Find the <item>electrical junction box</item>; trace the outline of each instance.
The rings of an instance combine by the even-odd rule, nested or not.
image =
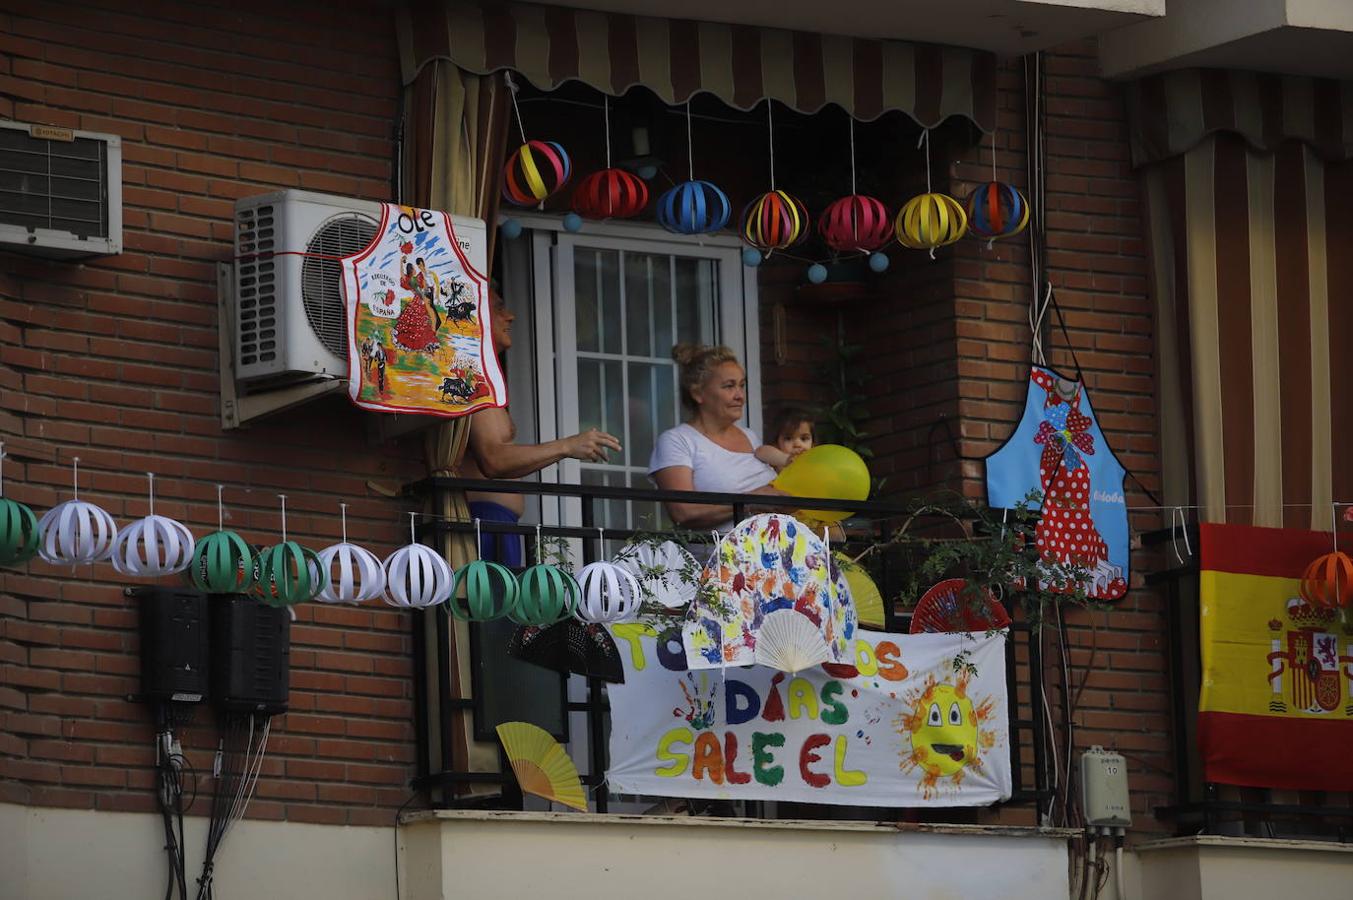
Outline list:
[[[199,703],[209,692],[209,627],[206,595],[192,590],[155,587],[130,588],[126,593],[137,601],[140,627],[141,692],[145,699],[162,702]]]
[[[1131,817],[1126,765],[1124,757],[1116,752],[1094,745],[1081,756],[1081,774],[1083,809],[1087,825],[1094,827],[1128,827],[1131,823]]]

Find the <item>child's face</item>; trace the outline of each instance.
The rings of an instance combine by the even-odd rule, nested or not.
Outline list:
[[[811,422],[802,421],[786,431],[778,438],[776,445],[778,449],[792,456],[796,455],[811,448],[814,444]]]

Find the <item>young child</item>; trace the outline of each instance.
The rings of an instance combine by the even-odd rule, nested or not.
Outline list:
[[[811,415],[806,408],[792,406],[781,409],[772,420],[772,427],[768,434],[774,443],[761,446],[755,452],[756,457],[779,472],[800,454],[815,445],[815,426]]]

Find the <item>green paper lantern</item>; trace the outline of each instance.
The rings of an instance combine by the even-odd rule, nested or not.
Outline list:
[[[452,596],[449,603],[452,614],[462,621],[487,621],[510,615],[517,607],[519,588],[517,579],[509,569],[498,563],[479,560],[468,564],[456,572]],[[464,596],[459,596],[464,585]]]
[[[7,498],[0,498],[0,565],[9,566],[26,562],[36,554],[39,544],[39,530],[36,516],[28,506]]]
[[[195,545],[189,570],[192,583],[197,589],[209,593],[242,593],[248,590],[256,576],[255,560],[249,546],[237,533],[229,531],[219,531],[202,537]]]
[[[539,564],[526,569],[520,577],[516,608],[508,613],[509,619],[520,625],[544,627],[560,621],[571,615],[577,604],[580,588],[572,576],[560,568],[545,564]]]
[[[315,552],[294,541],[285,541],[260,551],[255,566],[255,581],[251,592],[268,606],[287,607],[311,600],[327,585],[327,578]]]

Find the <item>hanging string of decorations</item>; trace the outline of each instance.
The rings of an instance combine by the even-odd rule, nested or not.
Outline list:
[[[327,585],[327,578],[314,551],[287,537],[286,514],[286,495],[278,494],[281,504],[281,542],[261,550],[255,561],[255,575],[251,593],[265,604],[276,607],[290,607],[312,599]]]
[[[522,207],[543,206],[544,201],[566,186],[572,174],[571,160],[561,144],[552,141],[528,140],[517,101],[517,87],[509,73],[505,77],[522,143],[509,157],[503,170],[502,195],[507,202]]]
[[[657,205],[657,218],[660,225],[670,232],[686,235],[713,233],[723,229],[731,219],[731,204],[726,194],[712,182],[694,179],[691,102],[688,98],[686,105],[686,118],[688,145],[688,180],[674,186],[660,196]]]
[[[316,556],[326,583],[315,598],[322,603],[356,605],[379,598],[385,590],[385,576],[380,560],[367,549],[348,542],[346,526],[346,503],[340,503],[342,541],[318,552]]]
[[[885,203],[871,196],[858,194],[854,118],[848,117],[851,194],[834,201],[827,206],[819,220],[819,232],[829,248],[838,253],[868,253],[870,269],[880,274],[888,268],[889,260],[882,250],[892,237],[889,213]],[[826,279],[826,269],[817,264],[822,271],[809,270],[809,280],[818,283]]]
[[[743,263],[750,266],[758,265],[774,251],[787,249],[801,243],[808,235],[810,222],[806,207],[801,200],[776,187],[774,137],[773,101],[767,98],[769,182],[771,190],[755,198],[744,209],[741,216],[741,238],[749,246],[743,253]]]
[[[609,96],[603,95],[606,160],[606,168],[583,178],[574,191],[572,202],[573,211],[584,218],[600,220],[612,218],[631,218],[641,213],[648,203],[649,195],[647,184],[638,176],[622,168],[613,167],[609,110]]]
[[[224,486],[217,484],[218,530],[200,539],[195,546],[189,570],[191,581],[198,590],[210,593],[245,593],[254,580],[255,570],[253,554],[248,544],[235,532],[225,530],[222,496]]]
[[[148,472],[148,515],[122,529],[114,540],[111,559],[114,569],[121,574],[145,577],[158,577],[183,571],[192,564],[195,539],[190,530],[178,520],[154,514],[154,474]]]
[[[997,170],[997,135],[993,130],[991,142],[992,176],[989,182],[977,185],[969,195],[965,203],[965,211],[969,225],[969,231],[976,237],[986,239],[989,249],[995,240],[1019,235],[1029,225],[1030,207],[1026,198],[1015,186],[998,181]]]
[[[29,506],[3,496],[3,460],[6,454],[0,441],[0,566],[11,566],[26,562],[38,553],[40,531],[37,518]]]
[[[946,194],[933,192],[931,180],[930,145],[930,129],[924,129],[920,139],[925,148],[926,192],[913,198],[903,205],[895,220],[895,231],[898,242],[909,249],[928,250],[933,260],[935,249],[957,242],[967,232],[967,217],[962,205]]]
[[[117,533],[117,527],[111,515],[99,506],[80,500],[78,494],[78,476],[79,456],[72,459],[73,498],[60,504],[43,515],[38,524],[41,540],[38,550],[39,557],[48,563],[74,566],[102,561],[110,558]]]

